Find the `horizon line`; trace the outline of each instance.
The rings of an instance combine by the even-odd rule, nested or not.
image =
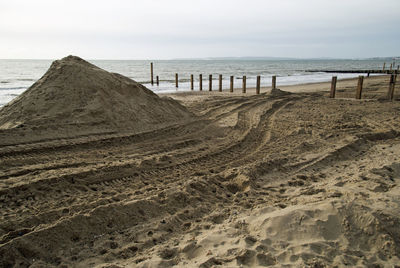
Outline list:
[[[85,60],[100,61],[100,60],[109,61],[160,61],[183,60],[229,60],[247,60],[245,59],[254,60],[307,60],[362,60],[379,59],[383,59],[400,60],[400,56],[382,56],[360,57],[355,57],[351,58],[343,57],[282,57],[278,56],[274,57],[268,56],[237,56],[215,57],[192,57],[194,58],[187,57],[177,58],[159,59],[155,58],[151,59],[147,58],[125,59],[98,58],[84,58],[77,56]],[[9,58],[0,58],[0,60],[57,60],[62,58]]]

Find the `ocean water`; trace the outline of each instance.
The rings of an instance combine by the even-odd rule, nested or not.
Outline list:
[[[323,70],[334,69],[381,69],[383,64],[382,60],[156,60],[152,61],[140,60],[92,60],[90,62],[108,71],[119,73],[128,77],[142,84],[157,93],[166,92],[186,91],[190,90],[190,74],[194,75],[194,90],[199,90],[199,74],[203,74],[203,90],[208,90],[209,75],[213,74],[213,88],[218,89],[218,75],[223,74],[223,89],[229,88],[229,77],[233,74],[235,87],[241,87],[243,74],[247,76],[247,87],[255,87],[257,74],[261,76],[261,86],[271,86],[271,79],[272,75],[277,75],[277,85],[285,85],[329,81],[333,75],[337,75],[339,79],[359,76],[359,74],[336,74],[320,72],[316,73],[306,72],[315,69]],[[52,60],[0,60],[0,107],[9,102],[21,94],[44,74],[51,65]],[[160,79],[160,86],[150,85],[150,61],[154,66],[154,83],[157,75]],[[179,73],[179,87],[175,88],[175,73]]]

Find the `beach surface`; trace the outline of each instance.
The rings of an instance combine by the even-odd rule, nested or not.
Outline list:
[[[263,88],[258,96],[251,88],[243,95],[240,88],[233,92],[186,92],[164,95],[169,108],[161,109],[159,113],[178,110],[185,119],[156,120],[157,113],[143,121],[142,131],[134,131],[137,123],[124,128],[124,120],[117,120],[112,112],[115,106],[106,107],[107,120],[122,122],[115,125],[90,124],[86,121],[69,121],[52,128],[44,116],[39,127],[26,123],[18,116],[18,124],[1,129],[0,152],[0,267],[208,267],[391,267],[400,263],[400,115],[399,89],[395,93],[395,101],[386,101],[389,76],[377,76],[364,79],[363,100],[354,99],[357,79],[338,81],[336,99],[328,99],[330,83],[323,83],[280,87],[281,92]],[[87,120],[93,113],[78,111],[74,110],[78,119]],[[114,105],[124,101],[123,94]]]

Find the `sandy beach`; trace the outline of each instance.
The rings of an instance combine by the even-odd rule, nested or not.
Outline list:
[[[198,91],[156,96],[128,78],[106,72],[77,58],[66,58],[53,65],[47,74],[22,96],[0,110],[0,267],[335,267],[398,267],[400,259],[400,90],[395,88],[395,101],[387,101],[389,76],[376,76],[365,78],[362,100],[354,99],[357,79],[338,80],[336,99],[329,99],[330,82],[280,87],[281,92],[262,87],[260,96],[251,88],[243,95],[239,87],[235,92]]]

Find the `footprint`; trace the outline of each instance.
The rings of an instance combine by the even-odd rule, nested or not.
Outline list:
[[[159,256],[163,259],[170,259],[174,258],[177,254],[178,252],[177,248],[165,248],[163,249],[159,252]]]
[[[276,260],[275,258],[270,255],[272,254],[266,254],[258,253],[256,256],[257,261],[260,266],[271,266],[276,264]]]

